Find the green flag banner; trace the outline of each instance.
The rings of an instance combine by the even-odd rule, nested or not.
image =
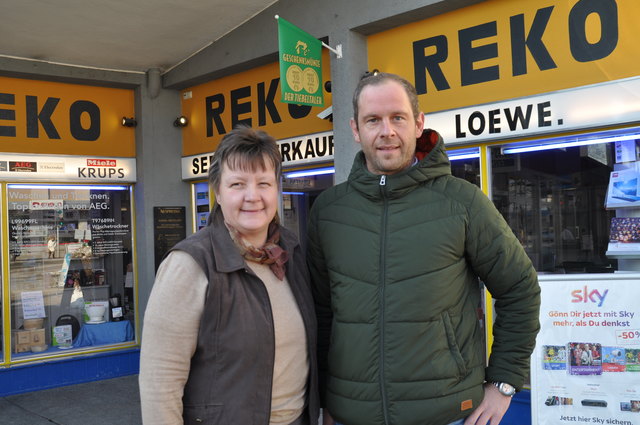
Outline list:
[[[322,43],[317,39],[282,18],[278,18],[279,56],[282,102],[323,107],[324,103],[321,81],[322,71]]]

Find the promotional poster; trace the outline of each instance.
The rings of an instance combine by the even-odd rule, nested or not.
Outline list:
[[[605,279],[592,279],[587,275],[564,276],[560,281],[555,275],[553,281],[541,278],[542,300],[540,317],[541,328],[531,362],[532,404],[532,422],[541,425],[576,424],[597,424],[640,425],[640,323],[638,303],[640,299],[639,275],[620,273]]]

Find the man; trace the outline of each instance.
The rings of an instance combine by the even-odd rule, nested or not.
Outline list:
[[[48,258],[55,258],[55,251],[57,246],[57,242],[55,237],[54,236],[50,236],[48,240],[47,246],[48,250]]]
[[[324,191],[314,204],[310,215],[308,256],[319,323],[319,356],[325,424],[336,422],[346,425],[391,425],[498,424],[510,404],[512,394],[523,386],[539,325],[539,289],[535,270],[515,236],[493,204],[476,186],[452,176],[443,141],[435,131],[423,130],[424,116],[419,110],[415,87],[399,76],[382,73],[361,79],[354,96],[353,136],[362,149],[356,157],[348,181]],[[480,277],[497,302],[492,353],[485,369],[484,342],[477,315],[481,298]]]

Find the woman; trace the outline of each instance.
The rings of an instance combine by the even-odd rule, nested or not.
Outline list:
[[[281,158],[275,140],[265,133],[239,127],[226,135],[214,155],[209,174],[209,183],[216,196],[216,205],[210,217],[208,226],[173,247],[160,266],[145,314],[141,353],[140,384],[143,420],[145,424],[223,424],[227,425],[316,424],[318,416],[316,361],[316,325],[307,272],[301,248],[293,234],[279,225],[276,217],[281,173]]]

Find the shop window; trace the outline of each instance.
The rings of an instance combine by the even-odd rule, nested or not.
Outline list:
[[[282,225],[296,234],[303,248],[306,249],[307,227],[308,214],[316,198],[326,189],[334,185],[334,175],[331,168],[319,168],[317,169],[295,171],[285,171],[283,176],[282,185],[282,217],[280,217]],[[314,174],[317,172],[325,172],[322,170],[331,170],[326,174]]]
[[[631,140],[633,153],[631,159],[621,159],[615,150],[620,148],[620,142],[611,142],[553,148],[536,151],[513,153],[503,147],[491,147],[491,161],[492,199],[525,249],[539,273],[606,273],[618,270],[618,260],[607,255],[611,221],[616,214],[615,210],[605,208],[605,201],[612,171],[636,161],[636,142]]]
[[[131,344],[134,340],[134,288],[130,188],[125,186],[36,185],[8,184],[7,197],[10,245],[9,282],[11,301],[12,358],[44,356],[64,352],[82,351],[101,346],[126,343]]]
[[[0,363],[3,363],[5,360],[4,336],[4,324],[3,317],[4,319],[3,308],[3,291],[0,290]],[[0,288],[3,288],[2,281],[2,273],[0,273]],[[0,259],[2,259],[2,255],[0,255]]]
[[[206,226],[211,208],[213,204],[212,193],[210,192],[208,182],[197,182],[192,184],[193,202],[193,207],[195,215],[194,218],[194,231],[199,230]]]
[[[452,175],[465,180],[480,187],[481,186],[480,167],[480,156],[478,148],[470,148],[468,149],[463,149],[451,150],[447,152],[451,163],[451,167]]]

